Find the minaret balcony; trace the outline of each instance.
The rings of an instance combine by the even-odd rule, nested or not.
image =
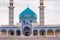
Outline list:
[[[40,4],[39,8],[45,8],[45,6],[41,5]]]
[[[16,8],[14,6],[10,6],[7,8]]]

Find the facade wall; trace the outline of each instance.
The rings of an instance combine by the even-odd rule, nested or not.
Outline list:
[[[39,32],[36,28],[35,30],[37,30],[37,32],[35,32],[35,35],[34,34],[34,30],[32,30],[32,32],[31,36],[39,36],[39,37],[43,36],[44,37],[60,37],[60,30],[52,31],[54,30],[47,30],[49,31],[41,30]],[[20,35],[19,34],[20,38],[22,36],[24,36],[21,29],[20,31],[19,29],[20,33],[19,32],[17,33],[16,31],[18,30],[14,30],[10,29],[9,31],[7,30],[3,30],[3,28],[0,32],[0,37],[3,36],[8,36],[9,37],[10,36],[15,36],[13,37],[17,36],[18,38],[17,34],[19,33]],[[12,35],[12,34],[13,34],[14,35]]]

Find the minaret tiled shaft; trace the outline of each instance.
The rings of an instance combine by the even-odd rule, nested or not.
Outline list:
[[[14,23],[14,11],[13,0],[10,0],[9,9],[9,25],[13,25]]]
[[[39,16],[40,20],[39,18],[40,21],[40,25],[44,25],[44,0],[40,0],[39,12],[41,13],[39,13],[40,17]]]

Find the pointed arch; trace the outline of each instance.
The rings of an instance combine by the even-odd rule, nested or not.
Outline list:
[[[14,30],[10,30],[8,33],[10,36],[14,36]]]
[[[31,32],[31,30],[29,26],[25,26],[27,27],[24,27],[23,32],[24,35],[26,36],[30,36]]]
[[[7,31],[5,30],[1,30],[1,35],[3,36],[7,36]]]
[[[17,36],[20,36],[21,34],[20,30],[17,30],[16,33]]]
[[[45,30],[40,30],[39,33],[41,36],[45,36],[46,34]]]
[[[33,35],[36,36],[38,35],[38,30],[35,29],[33,32]]]
[[[47,32],[47,36],[53,36],[54,34],[53,30],[48,30]]]
[[[56,30],[55,33],[56,36],[60,36],[60,30]]]

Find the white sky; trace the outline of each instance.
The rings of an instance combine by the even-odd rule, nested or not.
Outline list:
[[[60,24],[60,0],[45,0],[44,4],[45,2],[44,6],[45,4],[45,24]],[[39,0],[14,0],[14,4],[15,8],[14,13],[14,24],[18,23],[19,21],[19,15],[25,8],[26,10],[28,3],[31,10],[32,9],[38,16],[36,17],[39,17],[39,7],[38,9],[39,5]],[[9,15],[8,16],[9,12],[8,8],[9,4],[9,0],[1,0],[0,3],[0,25],[9,24],[8,22],[9,20],[8,21],[9,17],[8,19]],[[39,18],[37,20],[39,23]]]

